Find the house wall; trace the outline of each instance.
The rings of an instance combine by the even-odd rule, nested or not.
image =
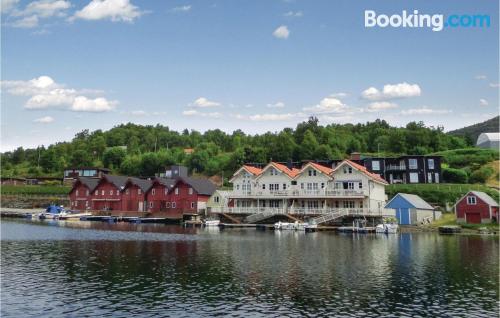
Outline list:
[[[77,183],[72,189],[69,195],[70,199],[70,209],[75,210],[84,210],[92,207],[92,200],[91,202],[92,196],[89,190],[85,185],[81,183]]]
[[[162,216],[174,218],[182,218],[184,214],[197,214],[199,205],[206,205],[206,201],[208,201],[209,196],[198,196],[197,192],[193,189],[191,195],[189,192],[190,186],[182,182],[178,182],[165,196],[165,186],[161,185],[154,185],[148,192],[146,197],[148,202],[148,211]],[[155,195],[152,195],[152,189],[155,189]],[[179,189],[177,195],[175,189],[177,188]]]
[[[256,179],[256,192],[261,193],[264,195],[271,194],[270,188],[269,184],[278,184],[280,188],[276,191],[283,191],[283,184],[286,184],[286,189],[290,189],[292,180],[287,175],[280,171],[274,168],[269,168]],[[271,170],[279,171],[277,175],[271,175]],[[263,184],[265,184],[265,189],[261,189]]]
[[[124,211],[146,211],[145,206],[146,202],[146,196],[142,189],[136,185],[132,184],[128,184],[122,192],[121,205],[121,209]]]
[[[146,196],[147,202],[147,210],[150,212],[166,212],[166,203],[170,201],[170,197],[168,193],[168,189],[166,192],[166,186],[158,183],[154,183],[152,188],[148,191]],[[152,194],[154,189],[154,195]]]
[[[119,210],[122,208],[121,193],[117,187],[103,179],[93,192],[92,201],[93,199],[92,209],[97,210]]]
[[[455,211],[457,219],[457,222],[467,222],[467,213],[473,214],[478,213],[480,214],[481,223],[487,223],[491,222],[490,213],[490,207],[487,203],[483,201],[478,197],[471,193],[469,193],[457,203],[455,207]],[[467,202],[467,197],[472,196],[476,197],[476,205],[469,205]]]

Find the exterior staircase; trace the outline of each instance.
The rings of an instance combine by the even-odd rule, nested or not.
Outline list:
[[[225,213],[221,213],[221,215],[222,215],[233,222],[235,224],[239,224],[242,222],[236,218],[233,217]]]
[[[311,224],[319,224],[331,221],[344,216],[348,214],[348,211],[346,210],[339,210],[334,212],[323,215],[319,217],[315,218],[310,221]]]
[[[276,215],[287,215],[287,213],[282,209],[277,209],[272,211],[266,212],[261,212],[254,214],[251,215],[245,218],[243,222],[251,224],[258,222]]]

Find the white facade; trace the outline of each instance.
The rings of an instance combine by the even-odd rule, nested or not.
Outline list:
[[[337,209],[346,209],[369,212],[383,211],[386,199],[385,190],[386,182],[375,174],[371,174],[360,166],[345,160],[334,169],[311,163],[307,164],[300,169],[290,169],[282,165],[274,163],[269,164],[261,170],[257,169],[251,173],[244,167],[237,171],[231,180],[233,184],[233,191],[230,196],[234,206],[231,210],[235,213],[253,213],[273,209],[281,209],[284,213],[295,214],[318,214],[329,213]]]

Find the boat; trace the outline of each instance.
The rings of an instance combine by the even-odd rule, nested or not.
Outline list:
[[[205,220],[203,223],[204,226],[209,227],[218,227],[220,224],[220,220],[215,220],[215,219],[213,220]]]
[[[63,206],[58,206],[52,204],[48,206],[44,212],[39,213],[35,215],[37,219],[43,220],[48,219],[50,220],[59,219],[60,216],[65,215],[68,213],[65,211]]]
[[[294,230],[305,231],[308,229],[313,229],[317,228],[317,224],[302,223],[297,221],[293,223],[283,222],[280,221],[274,224],[274,229],[277,230]]]
[[[383,224],[378,224],[376,227],[376,233],[389,234],[395,234],[398,232],[399,228],[398,224],[392,223],[381,223]]]

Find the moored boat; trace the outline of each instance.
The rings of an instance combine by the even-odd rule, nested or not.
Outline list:
[[[395,234],[398,232],[399,228],[398,224],[392,223],[385,223],[381,224],[378,224],[376,227],[376,233],[389,234]]]

